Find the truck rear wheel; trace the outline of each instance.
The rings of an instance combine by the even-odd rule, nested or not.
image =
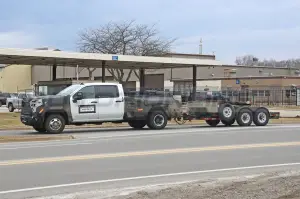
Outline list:
[[[220,120],[206,120],[206,123],[211,126],[214,127],[216,127],[220,122]]]
[[[147,120],[147,126],[151,129],[164,129],[167,124],[167,120],[168,120],[167,116],[164,112],[160,110],[155,110],[157,111],[150,112],[150,113]]]
[[[242,110],[241,108],[238,112],[236,120],[240,127],[241,126],[250,126],[252,124],[253,120],[253,115],[251,110],[244,108]]]
[[[47,132],[47,133],[56,134],[62,133],[65,127],[65,120],[61,115],[57,114],[52,114],[47,117],[44,126],[45,124],[45,128]]]
[[[253,121],[256,126],[264,126],[268,124],[270,116],[269,117],[269,113],[266,109],[262,108],[259,108],[254,112]]]
[[[136,120],[132,121],[128,121],[129,126],[136,129],[141,129],[146,126],[146,121],[142,120]]]
[[[235,123],[235,119],[234,119],[230,121],[226,121],[222,120],[220,121],[226,126],[230,126]]]

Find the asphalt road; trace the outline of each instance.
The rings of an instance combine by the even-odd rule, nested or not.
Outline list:
[[[19,198],[76,192],[96,189],[107,190],[114,188],[121,188],[154,184],[207,179],[240,175],[250,175],[263,172],[287,169],[300,169],[300,140],[299,125],[274,125],[265,127],[221,127],[217,128],[197,127],[172,127],[159,131],[152,131],[148,130],[136,131],[125,129],[114,129],[90,130],[83,133],[79,130],[66,132],[76,136],[78,139],[67,141],[53,141],[45,142],[0,144],[0,198]],[[30,134],[30,131],[14,132],[1,132],[0,135],[9,133],[24,134]]]

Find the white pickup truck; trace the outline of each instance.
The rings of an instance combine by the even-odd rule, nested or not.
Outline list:
[[[7,98],[6,105],[7,109],[8,107],[9,112],[14,112],[15,109],[21,109],[22,107],[22,101],[27,98],[31,98],[33,97],[33,93],[31,92],[22,92],[15,95],[11,95],[11,97],[9,98]]]
[[[131,127],[140,129],[147,125],[151,129],[161,129],[165,128],[167,121],[174,117],[177,112],[176,107],[171,107],[177,102],[171,97],[151,98],[147,98],[143,96],[125,96],[123,88],[121,84],[111,83],[84,83],[72,85],[63,90],[56,95],[32,98],[27,100],[23,100],[23,105],[21,115],[21,120],[23,124],[31,126],[38,132],[57,133],[62,133],[66,125],[99,124],[106,122],[112,122],[116,123],[127,122]]]

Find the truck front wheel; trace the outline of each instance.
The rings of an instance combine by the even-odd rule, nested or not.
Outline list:
[[[47,117],[44,126],[45,124],[45,128],[47,132],[48,133],[55,134],[62,133],[65,127],[65,120],[61,115],[57,114],[52,114]]]
[[[14,112],[14,109],[13,104],[10,103],[8,106],[9,113],[10,112]]]
[[[167,124],[167,120],[168,120],[167,116],[164,112],[160,110],[155,110],[157,111],[150,112],[150,113],[147,120],[147,126],[151,129],[164,129]]]
[[[129,126],[136,129],[142,129],[145,125],[146,127],[146,121],[142,120],[135,120],[133,121],[128,121]]]
[[[33,126],[33,129],[40,133],[45,133],[46,131],[45,127],[35,126]]]

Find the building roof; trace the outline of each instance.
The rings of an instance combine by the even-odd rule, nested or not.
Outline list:
[[[24,49],[4,48],[0,48],[0,64],[15,64],[38,65],[51,65],[56,64],[62,66],[71,66],[76,67],[77,65],[80,67],[92,67],[96,68],[102,66],[102,62],[105,61],[106,63],[106,67],[115,68],[122,68],[126,69],[137,68],[172,68],[177,67],[179,68],[190,67],[194,65],[201,66],[217,66],[221,65],[221,62],[215,60],[195,59],[189,59],[169,57],[158,57],[142,56],[120,55],[107,54],[91,53],[83,53],[73,52],[57,51]]]
[[[210,57],[215,58],[215,55],[201,54],[194,54],[180,53],[167,53],[163,55],[168,56],[173,56],[171,55],[180,56],[186,56],[201,57]]]
[[[284,76],[280,75],[282,76],[251,76],[235,77],[220,77],[202,78],[204,79],[197,78],[197,81],[201,81],[214,80],[227,80],[248,79],[300,79],[300,76]],[[192,79],[184,79],[186,80],[178,79],[172,79],[172,81],[192,81]]]

